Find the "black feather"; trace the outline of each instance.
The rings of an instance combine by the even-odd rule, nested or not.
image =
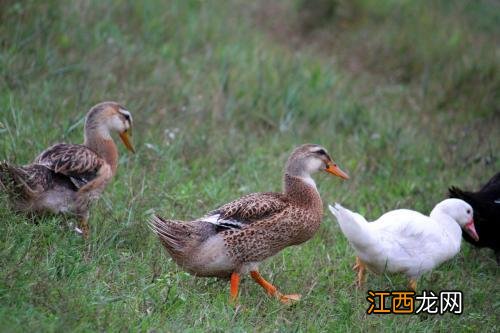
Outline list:
[[[456,187],[449,188],[449,197],[462,199],[471,205],[474,211],[474,222],[476,230],[479,236],[479,241],[475,241],[467,234],[463,232],[463,238],[468,242],[478,247],[488,247],[495,251],[497,262],[500,265],[500,179],[500,172],[493,177],[477,192],[464,191]]]

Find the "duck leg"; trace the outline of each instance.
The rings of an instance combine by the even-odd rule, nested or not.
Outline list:
[[[88,217],[81,217],[79,221],[78,228],[81,230],[83,238],[87,240],[89,237],[89,230]]]
[[[274,286],[263,278],[258,271],[255,270],[250,272],[251,277],[255,280],[254,281],[264,288],[269,295],[277,298],[284,304],[290,304],[294,302],[295,301],[299,301],[301,297],[301,295],[300,294],[296,294],[284,295],[279,292],[275,286]]]
[[[239,274],[235,272],[234,271],[231,275],[230,284],[230,302],[232,303],[236,303],[238,295],[239,286],[240,278]]]
[[[359,257],[356,257],[356,261],[354,267],[353,265],[353,270],[357,272],[357,276],[356,285],[358,288],[362,288],[364,286],[365,280],[366,267]]]
[[[414,278],[410,278],[408,286],[412,291],[416,292],[417,286],[417,280]]]

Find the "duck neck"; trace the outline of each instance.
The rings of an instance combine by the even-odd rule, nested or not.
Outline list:
[[[321,217],[323,209],[322,201],[313,179],[309,176],[299,176],[293,175],[289,173],[285,173],[284,178],[284,193],[295,203],[317,212]]]
[[[85,133],[84,145],[93,150],[109,164],[113,175],[116,173],[117,166],[118,162],[118,151],[117,147],[108,131],[101,128],[86,128]]]
[[[443,230],[452,244],[456,246],[457,249],[459,249],[461,243],[462,231],[460,227],[456,221],[448,215],[441,212],[433,210],[430,215],[430,216]]]

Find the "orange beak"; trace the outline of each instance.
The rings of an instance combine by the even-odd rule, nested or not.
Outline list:
[[[346,180],[350,178],[349,177],[348,174],[341,170],[334,162],[331,161],[327,163],[327,167],[324,170],[327,172]]]
[[[122,141],[128,150],[132,152],[133,153],[135,153],[135,151],[133,147],[129,138],[129,130],[127,130],[119,134],[120,137]]]

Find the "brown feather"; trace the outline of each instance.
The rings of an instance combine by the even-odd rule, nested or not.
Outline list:
[[[212,276],[227,277],[232,272],[243,271],[276,254],[286,247],[300,244],[310,239],[318,229],[322,220],[323,206],[320,196],[314,184],[306,178],[310,165],[316,165],[318,169],[324,166],[323,156],[318,158],[313,156],[320,146],[314,145],[303,145],[293,152],[286,165],[284,179],[284,191],[280,193],[265,192],[249,194],[224,205],[195,221],[183,222],[166,220],[157,216],[152,221],[153,229],[175,262],[189,272],[198,276]],[[312,164],[310,159],[316,159]]]
[[[35,159],[34,164],[42,165],[56,173],[59,173],[69,177],[82,176],[95,176],[98,171],[105,162],[97,153],[84,145],[60,143],[52,146],[45,150]]]
[[[288,206],[288,201],[286,196],[280,193],[266,192],[264,193],[254,193],[246,195],[238,199],[224,205],[210,213],[209,215],[220,214],[219,219],[234,219],[240,222],[247,223],[263,218],[268,217],[281,211]]]
[[[78,217],[86,222],[89,215],[88,209],[91,202],[97,199],[115,173],[118,160],[118,150],[111,136],[111,131],[121,131],[130,129],[131,123],[131,116],[127,110],[128,120],[120,109],[125,109],[115,102],[104,102],[93,107],[87,114],[84,132],[84,145],[59,143],[50,147],[37,156],[31,164],[24,166],[12,166],[5,163],[0,165],[0,179],[4,188],[8,188],[9,196],[12,200],[13,206],[22,211],[33,212],[69,213]],[[116,127],[116,117],[120,118],[123,125],[122,130]]]

